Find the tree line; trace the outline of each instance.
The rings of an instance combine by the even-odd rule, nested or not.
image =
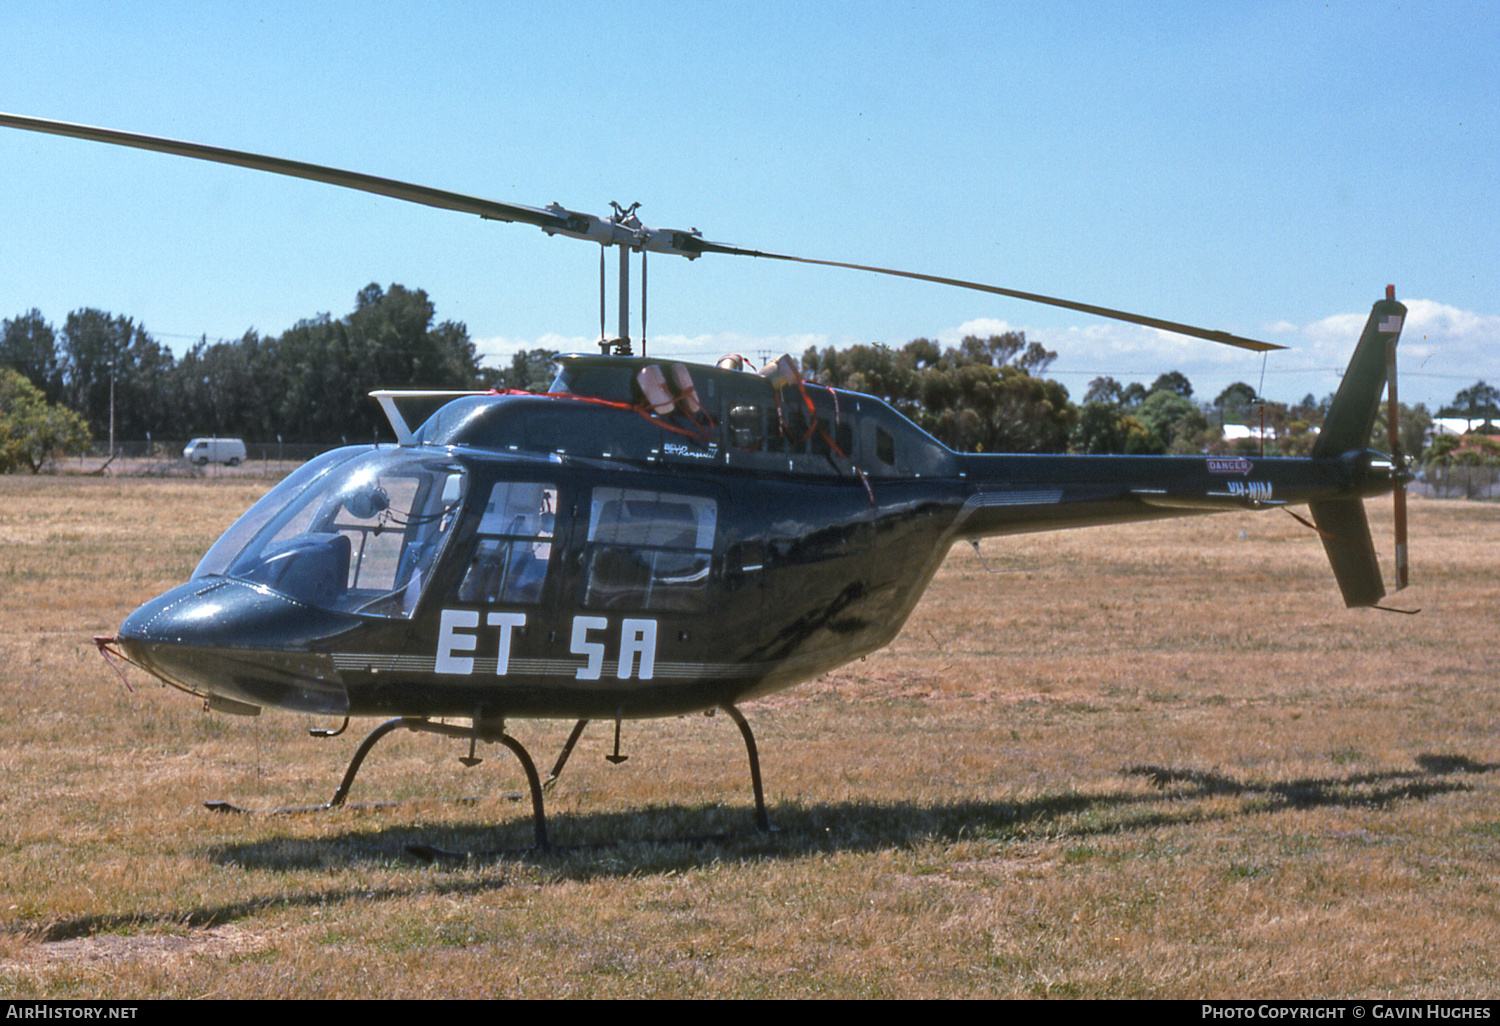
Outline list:
[[[302,321],[275,337],[248,330],[238,341],[199,341],[178,359],[131,318],[90,308],[72,311],[59,329],[35,309],[3,323],[0,347],[0,416],[0,472],[22,466],[36,471],[50,454],[72,451],[108,434],[112,393],[116,439],[176,441],[199,435],[239,436],[251,442],[336,443],[386,437],[385,421],[366,393],[380,387],[455,389],[506,387],[543,391],[550,380],[552,352],[540,349],[515,354],[508,369],[482,368],[464,323],[435,322],[435,307],[424,290],[372,284],[358,292],[353,311],[337,319],[325,313]],[[1264,401],[1250,385],[1236,381],[1210,402],[1196,401],[1188,378],[1173,370],[1147,385],[1096,377],[1076,404],[1063,385],[1044,376],[1057,355],[1018,331],[944,345],[922,337],[898,348],[881,345],[810,348],[802,355],[803,373],[809,380],[878,396],[949,446],[960,451],[1119,454],[1216,453],[1306,455],[1333,397],[1288,404]],[[1440,413],[1493,418],[1500,392],[1479,381]],[[1400,408],[1404,451],[1420,454],[1433,421],[1423,405]],[[1252,424],[1263,437],[1226,437],[1226,425]],[[1452,442],[1431,457],[1452,458]],[[1386,435],[1382,408],[1377,437]]]
[[[1064,386],[1043,376],[1057,355],[1018,331],[984,338],[967,336],[957,346],[943,347],[928,339],[917,339],[902,347],[858,345],[839,350],[810,348],[802,357],[803,373],[812,380],[877,395],[951,447],[961,451],[1078,453],[1083,454],[1178,454],[1307,455],[1332,401],[1331,394],[1320,400],[1309,394],[1296,404],[1267,401],[1245,382],[1232,383],[1210,402],[1195,401],[1193,386],[1179,371],[1164,373],[1149,385],[1104,376],[1093,379],[1078,404],[1073,402]],[[1420,454],[1433,422],[1424,405],[1400,406],[1402,442],[1406,453]],[[1377,424],[1378,438],[1385,438],[1386,413],[1383,407]],[[1228,432],[1229,425],[1249,425],[1255,432]]]
[[[457,389],[482,387],[486,380],[465,324],[449,321],[434,324],[435,308],[424,290],[372,284],[358,292],[353,311],[336,319],[325,313],[301,321],[278,336],[263,336],[252,329],[236,341],[199,341],[178,359],[134,319],[91,308],[73,311],[57,329],[36,309],[4,322],[0,343],[0,366],[9,367],[31,383],[46,403],[66,407],[79,415],[95,438],[108,437],[113,390],[114,434],[117,439],[183,439],[199,435],[238,436],[248,440],[328,443],[373,438],[385,421],[366,393],[378,387]]]

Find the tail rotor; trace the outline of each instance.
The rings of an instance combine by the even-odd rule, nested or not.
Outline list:
[[[1386,346],[1387,374],[1388,423],[1392,463],[1395,547],[1395,591],[1407,588],[1409,581],[1408,533],[1407,516],[1407,483],[1411,478],[1407,458],[1402,449],[1397,381],[1396,344],[1399,327],[1398,323],[1388,337]],[[1387,285],[1387,300],[1394,300],[1394,285]]]

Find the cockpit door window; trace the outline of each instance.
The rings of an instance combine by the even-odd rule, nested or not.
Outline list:
[[[410,617],[463,500],[465,475],[459,467],[402,450],[344,450],[316,460],[269,493],[223,536],[199,565],[194,577],[224,575],[268,587],[294,599],[322,607],[375,616]]]

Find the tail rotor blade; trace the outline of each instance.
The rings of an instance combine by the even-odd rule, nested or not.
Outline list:
[[[1394,483],[1393,493],[1396,572],[1395,591],[1407,588],[1409,581],[1406,486],[1409,475],[1401,444],[1400,417],[1397,383],[1396,336],[1392,335],[1387,341],[1387,369],[1388,423]],[[1388,286],[1387,292],[1388,298],[1394,298],[1394,286]]]
[[[1395,589],[1399,591],[1409,585],[1409,570],[1407,540],[1407,522],[1406,483],[1404,479],[1397,481],[1394,491],[1394,521],[1396,552],[1396,582]]]

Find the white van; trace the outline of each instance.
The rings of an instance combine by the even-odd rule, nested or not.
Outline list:
[[[202,466],[211,462],[224,464],[231,467],[236,466],[246,459],[246,449],[244,441],[237,438],[195,438],[183,449],[183,460]]]

